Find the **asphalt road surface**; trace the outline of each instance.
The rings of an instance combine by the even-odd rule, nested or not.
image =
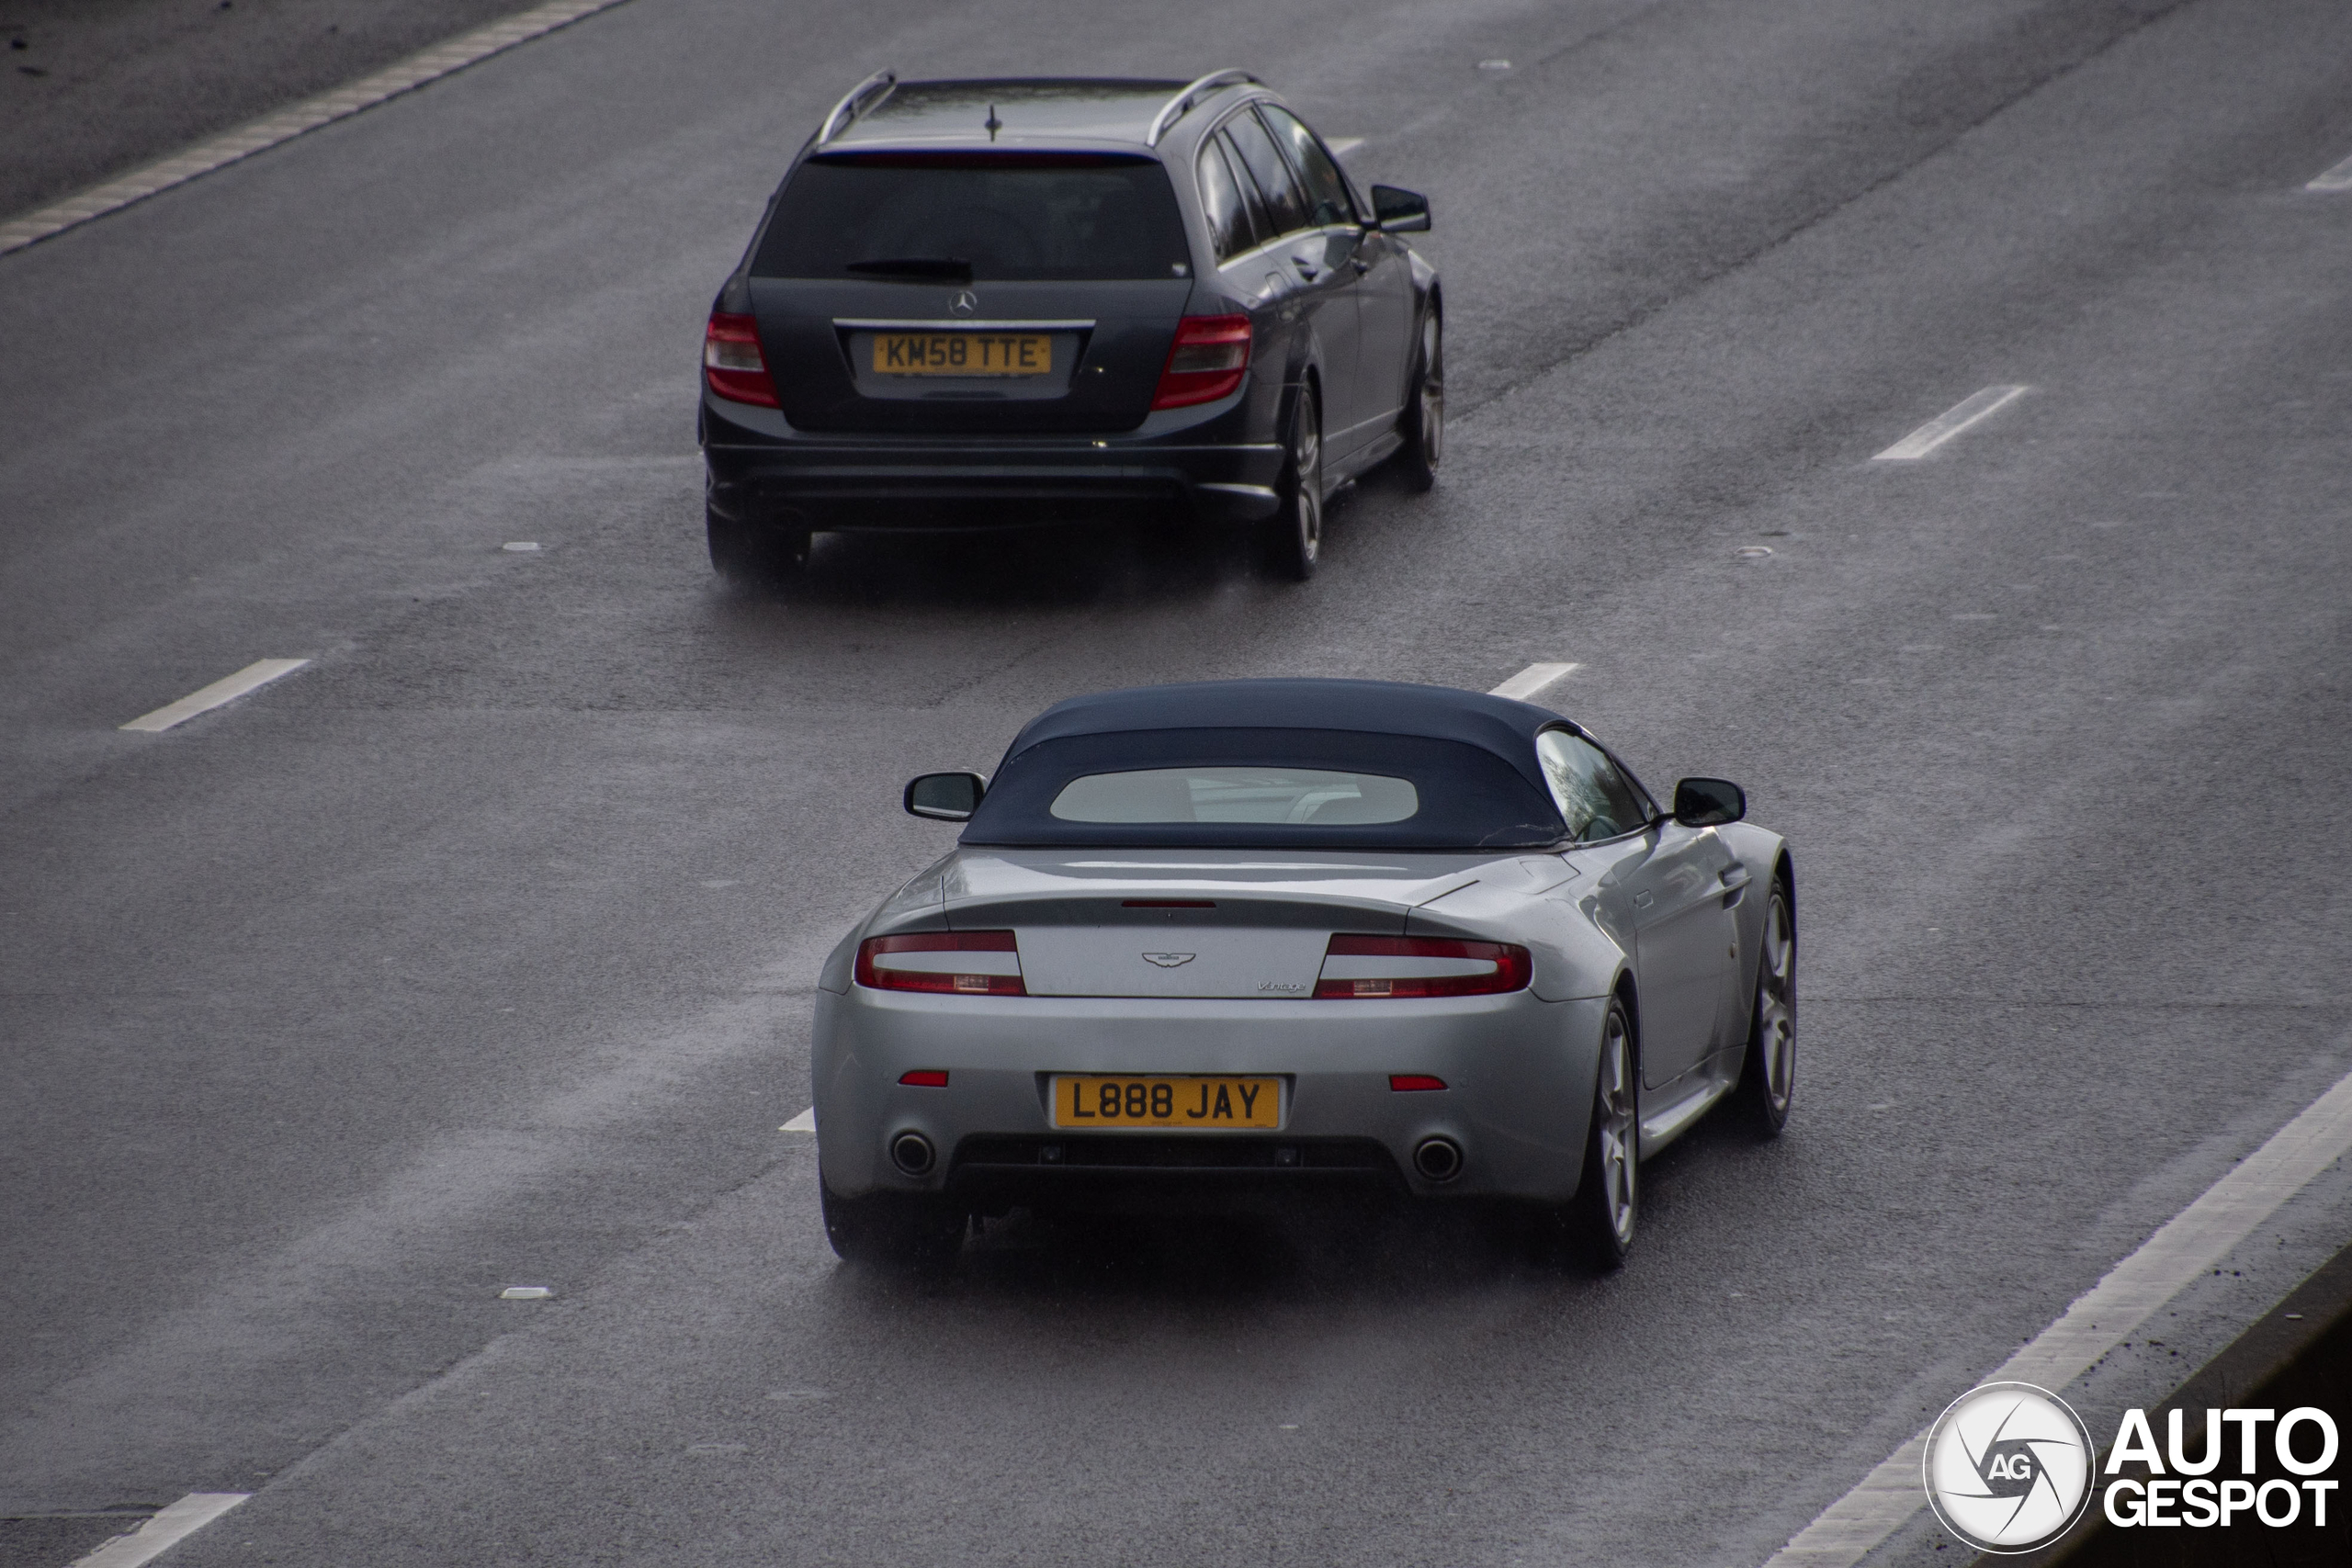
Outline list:
[[[181,1563],[1757,1563],[2352,1065],[2352,197],[2303,186],[2352,152],[2352,11],[2335,0],[1058,5],[639,0],[0,263],[0,1516],[62,1515],[221,1490],[255,1495],[169,1557]],[[1058,696],[1129,682],[1277,672],[1491,685],[1538,660],[1581,666],[1550,694],[1662,786],[1683,772],[1732,776],[1797,851],[1805,942],[1798,1108],[1778,1145],[1707,1128],[1653,1166],[1636,1259],[1608,1280],[1542,1266],[1442,1212],[1346,1238],[1284,1224],[991,1225],[944,1284],[899,1285],[835,1265],[819,1230],[805,1062],[816,963],[846,925],[948,841],[896,806],[907,774],[992,761],[1019,721]],[[776,597],[729,592],[705,564],[692,421],[700,323],[786,154],[846,85],[883,63],[908,73],[1260,72],[1378,177],[1430,193],[1449,303],[1451,453],[1433,495],[1370,481],[1334,509],[1323,574],[1304,589],[1253,578],[1244,558],[1119,530],[949,541],[821,539],[806,585]],[[2333,1172],[2079,1395],[2098,1412],[2162,1391],[2352,1233],[2352,1183]],[[158,736],[116,727],[263,657],[313,662],[249,698]],[[1871,456],[1982,388],[2030,390],[1917,463]],[[63,1568],[67,1530],[21,1527],[9,1560]],[[1880,1557],[1951,1562],[1928,1520]]]

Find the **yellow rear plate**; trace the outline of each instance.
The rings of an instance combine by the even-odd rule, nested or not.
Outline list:
[[[1054,1079],[1054,1126],[1072,1130],[1087,1128],[1222,1131],[1240,1129],[1275,1130],[1281,1125],[1279,1079],[1261,1077],[1067,1077]]]
[[[877,374],[953,376],[1031,376],[1049,374],[1052,369],[1052,339],[1048,334],[957,332],[915,333],[880,333],[873,339],[872,369]]]

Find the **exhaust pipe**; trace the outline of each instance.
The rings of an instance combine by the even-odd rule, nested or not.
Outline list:
[[[932,1169],[936,1158],[931,1142],[918,1132],[908,1131],[896,1134],[889,1145],[889,1153],[894,1164],[906,1175],[918,1177],[924,1175]]]
[[[1442,1182],[1451,1180],[1460,1173],[1464,1161],[1462,1152],[1456,1144],[1445,1137],[1432,1136],[1422,1141],[1415,1149],[1412,1159],[1417,1169],[1428,1181]]]

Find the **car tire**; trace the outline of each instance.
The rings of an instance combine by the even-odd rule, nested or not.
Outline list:
[[[809,547],[809,532],[728,518],[707,507],[707,541],[713,570],[732,585],[749,588],[771,586],[797,573],[806,562]]]
[[[1292,417],[1288,456],[1282,481],[1282,506],[1263,526],[1267,567],[1273,574],[1293,581],[1306,581],[1313,577],[1318,565],[1323,535],[1324,492],[1319,400],[1311,384],[1301,389]]]
[[[846,1262],[903,1272],[937,1272],[950,1267],[960,1249],[970,1219],[966,1210],[933,1195],[879,1192],[857,1198],[843,1198],[834,1193],[820,1176],[820,1210],[828,1241],[836,1254]]]
[[[1639,1217],[1639,1157],[1638,1061],[1632,1021],[1621,999],[1611,999],[1604,1018],[1593,1110],[1578,1188],[1564,1216],[1567,1238],[1582,1259],[1598,1271],[1611,1271],[1623,1266],[1632,1249]]]
[[[1792,902],[1785,881],[1776,874],[1769,897],[1759,943],[1757,983],[1751,1014],[1751,1028],[1738,1095],[1750,1127],[1763,1139],[1777,1137],[1785,1125],[1792,1104],[1796,1042],[1797,941]]]
[[[1442,453],[1444,428],[1442,318],[1433,308],[1424,316],[1410,390],[1399,428],[1405,442],[1396,459],[1396,470],[1410,490],[1426,492],[1434,486]]]

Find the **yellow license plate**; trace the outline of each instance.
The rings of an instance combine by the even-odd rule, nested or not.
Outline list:
[[[1052,338],[1045,333],[958,332],[921,333],[882,333],[874,336],[871,368],[877,374],[953,376],[1037,376],[1052,371]]]
[[[1280,1127],[1280,1087],[1278,1078],[1252,1077],[1128,1077],[1064,1076],[1054,1079],[1054,1125],[1058,1129],[1271,1130]]]

